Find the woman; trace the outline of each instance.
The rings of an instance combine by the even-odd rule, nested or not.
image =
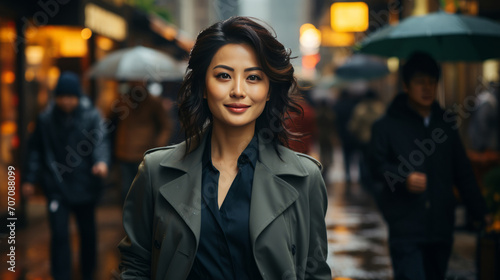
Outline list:
[[[121,273],[124,279],[331,279],[331,271],[326,263],[327,243],[324,217],[327,206],[327,195],[320,171],[321,165],[313,159],[285,148],[289,134],[283,124],[287,111],[301,111],[289,94],[296,86],[289,54],[267,29],[249,18],[235,17],[217,23],[200,33],[190,56],[187,73],[179,94],[179,115],[188,140],[178,145],[152,150],[147,152],[125,202],[123,219],[126,236],[119,247],[122,254]]]

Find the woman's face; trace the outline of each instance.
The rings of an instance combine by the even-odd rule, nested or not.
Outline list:
[[[213,117],[213,121],[214,125],[226,127],[228,128],[233,127],[255,126],[256,119],[261,115],[269,98],[269,80],[259,64],[257,57],[253,49],[248,44],[227,44],[220,48],[216,53],[207,69],[206,76],[206,90],[204,94]]]

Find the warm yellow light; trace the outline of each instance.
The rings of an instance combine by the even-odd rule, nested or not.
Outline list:
[[[9,43],[15,41],[16,37],[16,32],[14,27],[11,27],[10,26],[6,27],[0,28],[0,42]]]
[[[113,41],[110,39],[106,37],[99,36],[97,40],[97,44],[100,49],[107,51],[111,50],[113,47]]]
[[[471,15],[478,15],[479,10],[478,3],[479,2],[473,1],[472,2],[468,2],[468,14]]]
[[[312,29],[316,29],[316,28],[313,24],[307,23],[306,23],[302,25],[299,30],[301,36],[306,30]]]
[[[35,78],[35,72],[32,68],[28,68],[25,73],[25,80],[28,82],[32,82]]]
[[[348,33],[336,32],[332,30],[329,26],[324,26],[322,27],[321,28],[321,35],[322,33],[321,45],[327,47],[345,47],[354,45],[355,41],[355,38],[353,33]]]
[[[61,57],[81,57],[87,54],[87,41],[83,40],[80,36],[75,36],[76,34],[72,33],[74,34],[69,34],[63,38],[60,39],[60,45],[59,53]]]
[[[44,48],[41,46],[36,46],[32,45],[34,46],[27,46],[25,50],[26,60],[27,64],[32,65],[38,65],[42,62],[44,54]]]
[[[85,28],[81,30],[81,37],[85,40],[87,40],[91,38],[92,34],[92,33],[91,29],[87,28]]]
[[[419,16],[427,14],[429,11],[428,5],[428,1],[426,0],[415,0],[414,5],[414,7],[412,15],[415,16]]]
[[[12,84],[15,80],[15,74],[11,71],[4,71],[2,74],[2,79],[1,77],[2,83],[8,84]]]
[[[499,76],[499,61],[497,60],[486,60],[483,64],[483,80],[487,81],[498,82],[500,81]]]
[[[54,89],[56,85],[60,75],[60,70],[58,67],[54,66],[53,66],[48,70],[47,79],[48,77],[48,81],[47,81],[49,89],[52,90]]]
[[[390,72],[394,73],[398,71],[399,67],[399,59],[396,57],[392,57],[387,59],[387,65]]]
[[[85,26],[90,28],[97,33],[119,41],[123,41],[127,35],[127,23],[124,18],[116,14],[104,9],[97,5],[92,3],[86,4],[84,9],[85,17]]]
[[[15,134],[17,130],[17,125],[15,122],[11,121],[6,121],[2,123],[1,126],[0,130],[2,135],[8,135]]]
[[[299,40],[301,53],[304,55],[313,55],[318,53],[321,45],[321,33],[313,24],[306,23],[301,26],[299,31],[300,35]]]
[[[321,42],[321,32],[315,28],[313,29],[309,29],[304,31],[300,37],[299,42],[300,40],[300,44],[302,47],[311,48],[317,48],[320,46]]]
[[[367,4],[363,2],[338,2],[332,4],[330,9],[331,15],[331,27],[334,31],[339,32],[362,32],[368,29],[369,25],[369,9]]]

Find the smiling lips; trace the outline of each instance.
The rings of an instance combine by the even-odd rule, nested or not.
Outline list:
[[[250,105],[241,104],[237,103],[233,103],[231,104],[225,104],[224,106],[230,111],[236,113],[242,113],[246,111],[250,106]]]

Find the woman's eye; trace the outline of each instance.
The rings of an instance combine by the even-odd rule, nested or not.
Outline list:
[[[254,81],[261,80],[261,78],[259,76],[255,75],[250,75],[248,78],[249,80]]]
[[[225,79],[229,79],[231,78],[229,74],[225,73],[221,73],[215,76],[218,78]]]

